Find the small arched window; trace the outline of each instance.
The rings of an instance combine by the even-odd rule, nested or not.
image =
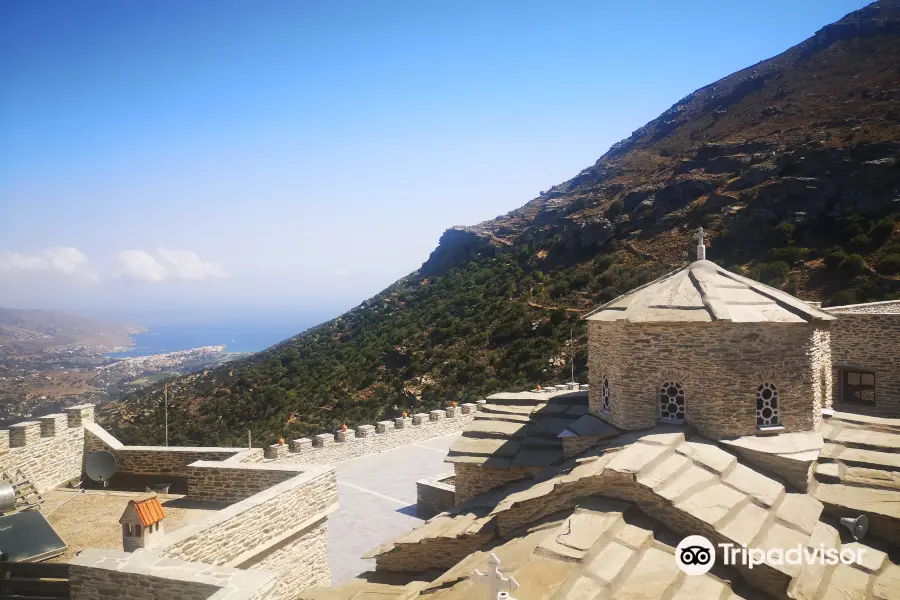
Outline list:
[[[659,390],[659,395],[660,419],[666,422],[679,424],[684,422],[685,414],[685,394],[682,384],[672,381],[662,384]]]
[[[610,387],[608,377],[604,377],[602,381],[601,394],[601,398],[602,402],[601,407],[602,412],[607,413],[611,413],[610,392]]]
[[[780,409],[779,395],[776,385],[769,383],[763,383],[757,388],[756,397],[756,405],[757,426],[765,426],[780,425],[779,409]]]

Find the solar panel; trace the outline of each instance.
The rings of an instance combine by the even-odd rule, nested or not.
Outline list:
[[[0,552],[4,561],[13,562],[34,562],[48,559],[63,553],[68,547],[44,516],[40,511],[24,511],[5,515],[0,518]]]

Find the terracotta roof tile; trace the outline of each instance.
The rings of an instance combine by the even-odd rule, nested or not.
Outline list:
[[[162,520],[165,516],[161,506],[157,497],[153,497],[148,499],[139,501],[130,501],[134,506],[140,519],[142,525],[146,527]]]

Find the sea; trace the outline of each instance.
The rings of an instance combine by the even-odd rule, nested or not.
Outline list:
[[[104,354],[110,358],[139,357],[213,345],[226,345],[226,352],[239,353],[258,352],[300,333],[310,327],[328,319],[322,317],[303,314],[275,315],[264,314],[260,315],[244,315],[213,318],[183,319],[133,318],[129,321],[147,329],[144,333],[131,335],[135,345],[126,351]]]

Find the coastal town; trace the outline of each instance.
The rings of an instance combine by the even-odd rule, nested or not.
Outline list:
[[[7,424],[26,418],[47,414],[84,402],[102,404],[161,379],[200,370],[242,356],[236,353],[228,353],[225,345],[213,345],[143,356],[110,357],[109,352],[127,352],[134,345],[129,335],[143,331],[136,327],[120,328],[82,318],[41,311],[16,311],[3,308],[0,317],[0,423]]]

